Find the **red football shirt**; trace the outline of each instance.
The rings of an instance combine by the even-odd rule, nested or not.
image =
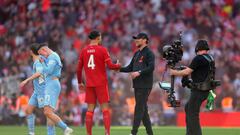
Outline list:
[[[107,65],[109,69],[119,69],[121,65],[117,64],[113,64],[111,61],[110,56],[106,48],[102,46],[98,45],[89,45],[82,49],[82,50],[79,57],[77,73],[78,81],[80,84],[82,81],[82,68],[84,68],[86,79],[86,86],[89,87],[103,86],[107,84],[108,83],[107,79],[106,70],[106,65]]]

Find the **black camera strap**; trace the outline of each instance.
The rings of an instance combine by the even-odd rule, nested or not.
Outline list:
[[[201,55],[210,63],[214,61],[214,59],[211,55],[205,54],[207,55]]]
[[[214,81],[215,77],[215,64],[213,56],[212,56],[208,54],[204,54],[206,55],[201,55],[208,61],[209,65],[209,70],[207,78],[204,80],[208,80],[213,79]]]

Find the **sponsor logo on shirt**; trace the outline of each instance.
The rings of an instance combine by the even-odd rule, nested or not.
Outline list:
[[[140,63],[143,62],[144,56],[141,56],[141,58],[139,60]]]

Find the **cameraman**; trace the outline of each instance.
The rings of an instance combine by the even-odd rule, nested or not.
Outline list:
[[[209,92],[210,89],[208,90],[199,89],[199,87],[195,87],[194,83],[195,84],[199,84],[203,82],[205,83],[206,77],[207,79],[210,73],[211,65],[209,61],[209,58],[214,65],[214,61],[212,57],[208,53],[209,48],[206,40],[198,40],[195,49],[196,56],[193,59],[189,67],[187,67],[183,70],[176,70],[170,69],[170,73],[171,75],[180,76],[187,76],[191,74],[192,82],[191,84],[194,85],[189,89],[191,89],[191,93],[190,98],[185,106],[186,118],[186,135],[202,135],[201,126],[200,127],[199,117],[200,107],[203,101],[207,99]]]

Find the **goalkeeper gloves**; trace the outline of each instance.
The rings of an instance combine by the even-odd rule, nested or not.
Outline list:
[[[207,108],[210,112],[211,111],[213,110],[214,102],[215,97],[216,99],[216,94],[212,91],[214,90],[210,90],[208,95],[207,99],[206,110]]]

